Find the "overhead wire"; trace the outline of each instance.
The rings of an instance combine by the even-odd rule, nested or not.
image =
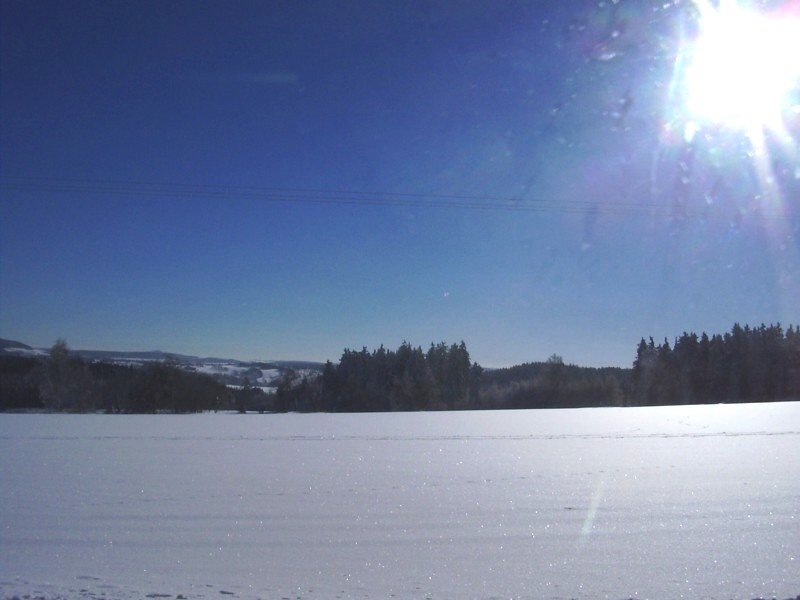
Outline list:
[[[540,200],[536,202],[509,197],[387,192],[369,192],[346,190],[331,190],[300,188],[262,188],[242,186],[228,186],[163,183],[27,178],[6,178],[0,181],[0,187],[22,191],[103,194],[126,196],[141,196],[222,199],[248,199],[283,202],[388,206],[460,208],[491,210],[550,212],[593,212],[599,209],[615,213],[640,209],[630,205],[624,206],[614,203],[601,207],[590,201],[577,201],[562,203]]]
[[[393,197],[406,198],[425,198],[449,200],[464,200],[482,202],[526,203],[543,201],[540,199],[526,199],[514,196],[505,196],[466,194],[450,194],[415,192],[377,191],[371,191],[344,189],[280,187],[207,184],[191,184],[168,182],[151,182],[132,180],[101,180],[89,179],[26,177],[4,177],[11,181],[78,185],[127,186],[157,187],[178,189],[215,189],[227,191],[232,190],[247,192],[261,192],[296,194],[337,194],[349,196]],[[594,201],[568,201],[566,203],[586,204]],[[623,204],[612,200],[611,204]],[[629,202],[624,205],[630,206]]]
[[[262,187],[237,185],[193,184],[166,182],[131,181],[38,177],[0,177],[0,188],[26,192],[103,195],[129,197],[178,198],[221,200],[251,200],[271,202],[334,205],[464,209],[494,211],[608,215],[695,218],[709,218],[709,212],[690,212],[682,207],[679,212],[673,207],[651,203],[636,203],[614,201],[533,199],[504,196],[382,191],[342,190],[318,188]]]

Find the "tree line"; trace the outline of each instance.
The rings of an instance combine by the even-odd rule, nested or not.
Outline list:
[[[129,413],[175,412],[180,413],[216,410],[275,412],[345,412],[630,406],[800,399],[800,327],[762,326],[752,328],[735,324],[728,334],[684,333],[671,343],[640,340],[632,368],[593,368],[568,365],[556,354],[544,362],[533,362],[502,369],[485,369],[471,360],[466,344],[431,344],[427,351],[404,342],[396,349],[345,349],[338,363],[327,362],[320,373],[303,375],[286,368],[272,393],[246,383],[242,388],[232,388],[206,374],[192,372],[171,361],[151,362],[135,367],[81,359],[71,354],[63,341],[56,342],[47,358],[5,356],[0,359],[0,410],[35,409],[58,411]]]
[[[0,360],[0,410],[35,409],[70,412],[151,413],[160,411],[182,413],[235,408],[236,399],[227,386],[206,375],[187,371],[168,361],[152,361],[139,366],[130,366],[98,361],[87,361],[71,354],[65,342],[60,340],[51,348],[49,357],[39,358],[7,356]]]
[[[338,364],[327,361],[320,376],[312,379],[306,378],[298,380],[291,372],[280,379],[275,394],[275,411],[312,411],[345,412],[434,410],[453,410],[474,408],[477,402],[478,390],[483,370],[477,363],[472,363],[464,341],[459,344],[432,344],[426,352],[405,342],[395,351],[382,347],[370,352],[366,347],[359,351],[345,349]]]
[[[790,326],[785,332],[779,324],[752,328],[735,324],[730,332],[709,336],[704,332],[700,335],[685,332],[670,345],[668,341],[656,345],[652,339],[640,341],[632,371],[631,401],[637,405],[682,404],[717,402],[755,402],[784,399],[800,399],[800,327]]]
[[[545,362],[533,362],[502,369],[488,371],[483,378],[480,387],[480,408],[493,409],[550,408],[575,407],[622,406],[629,405],[630,369],[610,367],[594,368],[565,364],[561,357],[554,354]]]

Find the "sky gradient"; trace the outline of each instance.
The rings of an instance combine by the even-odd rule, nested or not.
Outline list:
[[[676,56],[693,27],[688,4],[432,2],[23,2],[0,0],[0,336],[44,347],[63,336],[73,348],[164,351],[238,358],[337,360],[343,348],[465,340],[474,360],[491,367],[545,359],[553,352],[576,364],[630,366],[640,337],[671,338],[686,330],[727,331],[733,323],[800,323],[799,166],[795,150],[800,118],[788,121],[789,149],[768,137],[771,194],[767,192],[745,135],[722,128],[704,130],[689,143],[675,85]],[[276,188],[314,190],[315,202],[276,201]],[[438,198],[432,195],[508,198],[511,202]],[[365,197],[351,192],[374,192],[375,205],[348,201]]]

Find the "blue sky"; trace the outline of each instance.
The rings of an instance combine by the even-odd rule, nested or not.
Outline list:
[[[146,349],[241,358],[337,359],[343,348],[466,340],[474,360],[491,367],[543,359],[555,352],[578,364],[628,366],[640,336],[673,337],[685,330],[725,331],[735,323],[800,322],[797,164],[788,151],[771,156],[781,210],[768,210],[747,142],[739,133],[716,129],[687,144],[673,86],[675,55],[691,24],[690,10],[659,4],[441,2],[33,3],[2,0],[0,95],[0,336],[44,347],[63,336],[73,348]],[[276,202],[264,197],[276,188],[377,192],[382,205]],[[434,194],[517,199],[516,210],[404,205],[385,193],[413,193],[414,202],[442,203]],[[78,180],[81,191],[46,191],[59,179]],[[129,194],[102,192],[116,182],[136,182]],[[195,195],[164,193],[165,184],[187,184]],[[250,186],[258,193],[237,195],[238,186]]]

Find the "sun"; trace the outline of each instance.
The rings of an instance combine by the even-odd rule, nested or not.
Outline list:
[[[752,136],[769,129],[780,130],[784,112],[792,107],[792,95],[797,89],[800,78],[800,20],[791,15],[767,15],[745,8],[733,0],[722,0],[715,6],[707,0],[694,0],[699,17],[697,37],[688,48],[684,74],[684,88],[685,109],[693,128],[711,124],[740,130]]]

